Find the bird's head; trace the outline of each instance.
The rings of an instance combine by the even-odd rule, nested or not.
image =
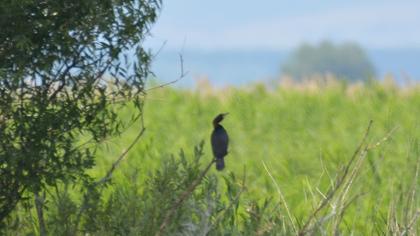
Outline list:
[[[216,126],[217,126],[225,117],[226,116],[230,113],[222,113],[220,114],[215,117],[213,121],[213,125]]]

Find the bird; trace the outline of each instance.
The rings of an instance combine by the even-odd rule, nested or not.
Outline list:
[[[214,129],[211,135],[211,141],[212,149],[216,164],[216,169],[219,171],[223,170],[225,166],[224,162],[224,158],[228,153],[228,148],[229,138],[227,132],[224,128],[220,123],[228,114],[229,113],[221,113],[215,117],[213,121],[213,125]]]

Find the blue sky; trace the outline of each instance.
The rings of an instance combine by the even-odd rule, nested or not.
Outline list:
[[[156,50],[166,41],[165,49],[179,50],[183,49],[192,50],[196,49],[205,50],[225,49],[244,50],[277,50],[292,49],[303,42],[316,43],[327,38],[336,42],[355,41],[368,48],[375,49],[387,49],[420,48],[420,0],[408,0],[392,1],[382,0],[322,1],[318,0],[306,1],[298,0],[294,1],[264,0],[259,1],[239,0],[213,0],[209,1],[197,0],[163,0],[163,7],[157,22],[152,28],[152,37],[146,41],[146,45]]]

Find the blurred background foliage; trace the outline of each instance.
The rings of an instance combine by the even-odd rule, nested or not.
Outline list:
[[[351,81],[375,79],[375,69],[370,59],[365,51],[356,43],[351,43],[335,44],[329,41],[324,41],[316,45],[304,44],[293,51],[289,58],[282,66],[282,73],[291,76],[296,79],[301,80],[306,77],[309,77],[318,74],[320,75],[331,74],[340,79]]]

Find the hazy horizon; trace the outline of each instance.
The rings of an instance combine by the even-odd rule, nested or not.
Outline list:
[[[214,85],[243,85],[251,82],[260,81],[268,81],[279,78],[281,71],[281,66],[287,59],[292,50],[221,50],[186,50],[182,51],[163,49],[155,58],[152,64],[152,71],[156,74],[157,80],[166,82],[173,80],[179,76],[181,67],[180,66],[179,55],[183,55],[184,70],[189,72],[187,76],[176,85],[181,86],[192,86],[197,78],[205,78],[210,80]],[[411,79],[416,81],[420,81],[420,66],[417,67],[420,56],[420,49],[412,50],[389,49],[387,50],[366,50],[377,72],[377,78],[382,79],[385,74],[392,73],[397,81],[405,80],[407,76]]]
[[[298,0],[293,2],[285,1],[267,0],[262,3],[234,0],[225,2],[220,0],[210,1],[178,0],[180,1],[164,1],[158,20],[151,28],[151,37],[145,41],[145,46],[155,52],[163,48],[153,63],[154,70],[160,80],[167,81],[177,76],[179,72],[178,52],[184,54],[184,69],[190,71],[187,81],[191,85],[193,78],[207,76],[214,84],[239,84],[278,76],[281,65],[292,50],[304,43],[315,44],[325,40],[335,43],[354,42],[360,45],[366,50],[377,70],[379,78],[388,72],[394,73],[398,79],[404,72],[420,82],[420,70],[417,65],[420,60],[420,33],[417,29],[420,24],[420,1],[409,0],[395,1],[374,0],[345,2],[328,0],[324,1],[319,0],[309,1]]]

